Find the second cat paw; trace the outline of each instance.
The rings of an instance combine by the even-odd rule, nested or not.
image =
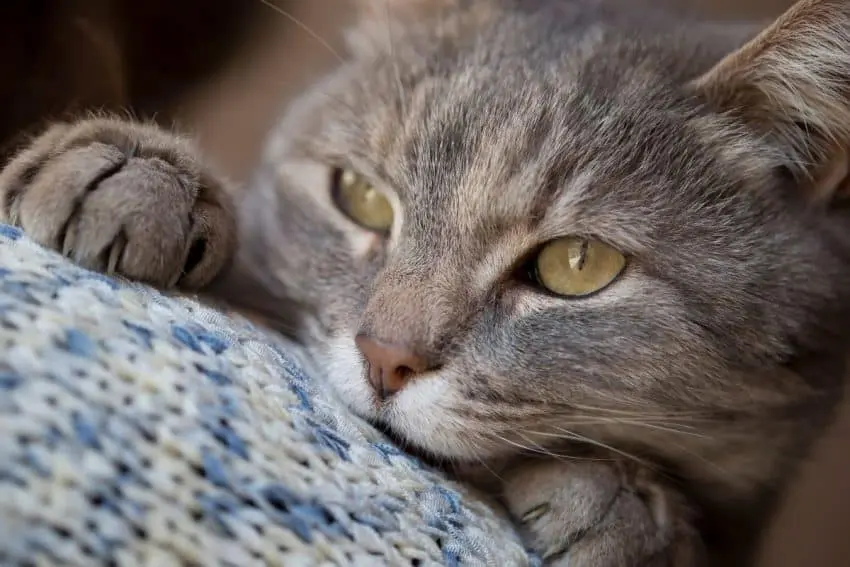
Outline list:
[[[678,497],[652,481],[647,475],[630,467],[604,461],[581,461],[533,460],[510,469],[505,477],[503,497],[508,509],[517,521],[527,544],[544,558],[548,567],[693,567],[701,565],[701,547],[689,527]]]

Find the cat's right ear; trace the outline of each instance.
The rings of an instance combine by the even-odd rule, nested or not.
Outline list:
[[[758,136],[773,145],[786,168],[806,187],[811,198],[828,202],[839,196],[850,197],[850,25],[850,0],[801,0],[760,34],[695,81],[694,86],[718,111],[742,121]]]

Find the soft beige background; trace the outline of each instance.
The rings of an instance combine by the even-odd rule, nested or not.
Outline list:
[[[276,114],[287,100],[314,76],[333,62],[333,57],[321,43],[299,26],[268,8],[269,24],[265,32],[258,33],[240,56],[234,59],[226,71],[186,99],[178,113],[186,126],[196,131],[209,154],[235,179],[242,179],[255,161],[264,135]],[[762,562],[762,567],[850,567],[850,532],[846,526],[850,518],[850,410],[850,403],[830,435],[818,449],[789,497],[783,513],[774,528]],[[291,0],[287,6],[291,14],[318,35],[333,43],[338,41],[338,28],[349,16],[344,0]],[[718,17],[758,17],[775,14],[791,3],[785,0],[666,0],[709,12]]]

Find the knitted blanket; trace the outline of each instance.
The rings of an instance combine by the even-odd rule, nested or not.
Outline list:
[[[168,298],[149,289],[82,270],[31,242],[17,230],[0,224],[0,565],[220,566],[531,565],[539,561],[526,553],[506,519],[483,502],[395,447],[370,426],[349,413],[316,377],[307,375],[288,346],[248,322],[224,315],[188,299]]]

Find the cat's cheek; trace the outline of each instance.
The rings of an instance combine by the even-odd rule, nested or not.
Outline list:
[[[354,412],[365,419],[373,419],[377,417],[377,409],[374,395],[363,373],[363,360],[350,336],[345,335],[329,339],[322,353],[317,358],[322,361],[323,375],[338,398]]]

